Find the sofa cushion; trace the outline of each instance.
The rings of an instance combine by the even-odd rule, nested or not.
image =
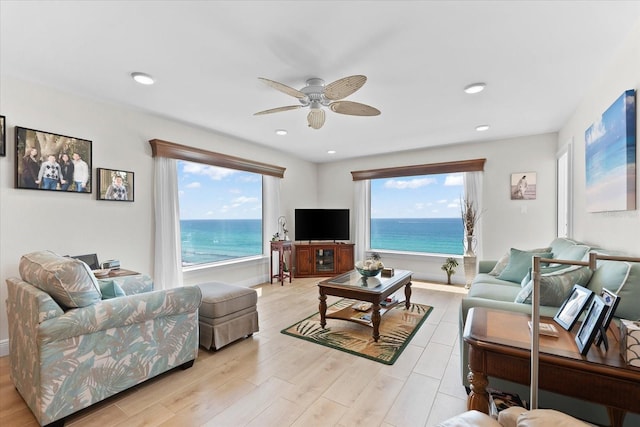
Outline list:
[[[552,258],[552,252],[538,252],[522,251],[511,247],[509,261],[505,269],[496,277],[499,279],[519,283],[523,280],[532,264],[532,258],[535,256],[539,256],[543,258]]]
[[[109,299],[113,298],[126,296],[124,290],[113,280],[99,280],[99,284],[102,295],[102,299]]]
[[[47,293],[61,306],[67,308],[73,308],[89,306],[101,300],[102,295],[96,279],[87,264],[79,260],[58,255],[50,251],[38,251],[21,256],[19,267],[21,278]]]
[[[632,320],[640,319],[640,290],[640,264],[621,261],[598,260],[596,269],[589,283],[589,288],[599,295],[604,287],[620,296],[619,304],[614,315],[619,318],[631,319]],[[615,253],[605,253],[608,255],[620,255]]]
[[[540,305],[560,307],[568,296],[575,283],[587,287],[590,279],[592,275],[592,271],[587,267],[583,266],[572,266],[556,272],[543,275],[540,276]],[[530,280],[528,284],[522,288],[515,299],[515,302],[520,303],[531,304],[532,300],[533,280]]]
[[[509,262],[511,251],[509,251],[499,259],[493,268],[488,274],[494,276],[498,276],[505,269]],[[552,252],[551,247],[546,247],[545,248],[541,248],[531,249],[527,252]]]
[[[563,260],[577,261],[588,260],[588,253],[591,248],[585,245],[573,245],[565,248],[558,253],[554,253],[553,258]],[[560,266],[563,264],[551,264],[551,266]]]

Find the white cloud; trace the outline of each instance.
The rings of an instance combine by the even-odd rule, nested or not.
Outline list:
[[[238,207],[244,204],[250,203],[254,203],[258,202],[258,199],[254,197],[249,197],[241,196],[243,197],[239,197],[232,200],[232,207]]]
[[[201,184],[198,182],[193,182],[189,184],[184,187],[191,189],[200,188],[201,188]]]
[[[401,180],[391,179],[386,181],[384,185],[385,188],[402,189],[414,189],[426,186],[438,182],[433,178],[415,178],[410,180]]]
[[[448,174],[445,179],[444,186],[462,186],[463,184],[463,174],[461,173],[457,173],[453,174]]]
[[[587,144],[591,144],[596,141],[603,136],[606,132],[605,126],[603,120],[602,122],[602,117],[588,129],[586,133],[585,138]]]
[[[206,176],[213,180],[221,180],[237,172],[233,170],[208,165],[198,164],[199,163],[184,162],[184,168],[183,170],[185,174],[190,174],[197,175]]]
[[[443,204],[449,202],[445,199],[440,199],[442,200],[438,200],[437,203],[439,204]]]

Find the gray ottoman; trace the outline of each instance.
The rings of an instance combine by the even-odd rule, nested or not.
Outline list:
[[[218,349],[238,339],[249,336],[258,331],[257,293],[254,289],[217,282],[210,282],[197,285],[202,291],[202,301],[199,311],[199,337],[200,345],[208,349]]]

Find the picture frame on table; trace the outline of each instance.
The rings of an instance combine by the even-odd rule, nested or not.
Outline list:
[[[608,344],[606,340],[606,332],[609,327],[618,305],[620,301],[620,297],[613,292],[605,288],[603,288],[600,294],[600,296],[603,300],[606,306],[606,313],[604,317],[601,330],[598,330],[595,339],[595,345],[600,346],[604,341],[605,349],[608,349]],[[604,335],[601,333],[604,332]]]
[[[6,156],[6,117],[2,115],[0,115],[0,157],[2,157]]]
[[[581,354],[586,355],[596,336],[597,332],[601,330],[603,320],[606,314],[606,306],[602,298],[598,296],[594,296],[591,301],[585,319],[577,333],[575,339],[575,341]]]
[[[15,127],[15,139],[16,143],[15,160],[15,188],[61,192],[92,193],[92,142],[89,140],[21,127]]]
[[[563,328],[568,331],[572,329],[580,315],[588,305],[594,294],[594,292],[578,284],[575,284],[572,289],[569,295],[565,300],[560,308],[554,317],[554,320]]]
[[[97,199],[111,201],[134,202],[134,191],[134,172],[121,170],[102,168],[97,168]]]

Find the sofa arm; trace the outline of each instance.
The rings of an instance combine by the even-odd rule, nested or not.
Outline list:
[[[34,286],[17,278],[7,278],[8,297],[6,302],[8,315],[13,316],[18,316],[14,320],[20,323],[29,323],[33,321],[35,323],[29,326],[30,330],[35,330],[36,326],[44,321],[62,316],[64,312],[60,306],[52,299],[50,295]]]
[[[202,296],[200,290],[196,285],[166,290],[162,290],[105,300],[90,306],[70,310],[55,319],[51,319],[41,324],[39,334],[43,343],[51,342],[67,338],[89,334],[104,330],[140,323],[162,317],[196,312],[200,305]]]

